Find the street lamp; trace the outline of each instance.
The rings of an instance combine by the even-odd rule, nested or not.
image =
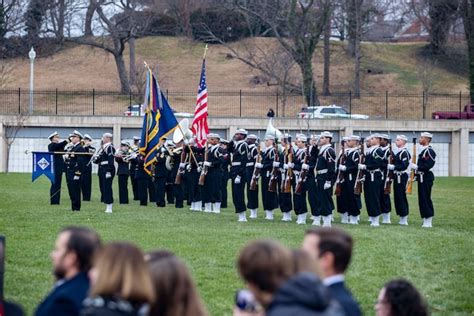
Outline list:
[[[28,54],[30,61],[30,79],[29,94],[30,92],[29,99],[29,114],[32,115],[33,113],[33,104],[34,76],[34,61],[36,57],[36,53],[33,47],[32,47]]]

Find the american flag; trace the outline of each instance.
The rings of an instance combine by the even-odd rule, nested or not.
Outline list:
[[[206,81],[206,74],[205,59],[203,59],[201,75],[200,79],[200,83],[197,98],[197,103],[195,109],[194,118],[191,129],[194,135],[196,135],[196,143],[199,148],[201,148],[205,145],[207,137],[209,130],[207,119],[208,115],[208,106],[207,99],[208,97]]]

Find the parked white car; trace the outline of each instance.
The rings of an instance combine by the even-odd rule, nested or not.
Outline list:
[[[356,119],[369,119],[369,115],[357,114],[349,114],[343,107],[334,105],[328,106],[312,106],[303,108],[302,111],[297,114],[297,117],[303,119],[323,119],[334,118],[341,119],[339,118]]]
[[[122,112],[124,116],[144,116],[144,112],[141,104],[133,104],[135,105],[128,106],[126,111]],[[192,118],[194,115],[190,113],[182,112],[174,112],[175,117],[178,118]]]

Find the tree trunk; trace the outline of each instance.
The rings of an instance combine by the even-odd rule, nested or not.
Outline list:
[[[324,33],[324,63],[323,84],[323,95],[327,96],[330,95],[330,88],[329,90],[330,84],[330,47],[331,25],[331,20],[332,19],[328,18],[325,28]]]
[[[355,57],[355,44],[356,36],[357,20],[355,12],[356,0],[347,0],[346,3],[345,10],[346,8],[347,18],[347,29],[348,49],[348,53],[350,57]]]
[[[463,5],[461,6],[463,13],[463,21],[468,50],[469,70],[469,79],[470,99],[470,103],[474,105],[474,1],[463,0]]]
[[[429,6],[429,15],[431,23],[430,26],[430,41],[429,48],[432,54],[436,55],[444,53],[448,38],[450,26],[451,26],[451,14],[449,10],[447,5],[441,1],[437,0],[431,0]]]
[[[120,79],[121,91],[122,93],[126,94],[130,92],[130,86],[124,61],[123,54],[114,54],[114,57],[118,73]]]
[[[135,47],[135,37],[131,36],[129,40],[129,78],[129,82],[132,87],[136,82],[136,77],[137,73],[136,66]],[[131,86],[130,88],[131,91]]]
[[[303,77],[303,92],[306,102],[307,106],[319,106],[320,104],[314,81],[311,60],[310,60],[298,65],[301,69]]]
[[[85,23],[84,36],[93,36],[92,27],[92,22],[93,16],[95,12],[96,8],[95,1],[91,0],[87,8],[85,19]]]
[[[57,36],[59,41],[62,42],[64,38],[65,15],[66,6],[65,5],[65,0],[59,0],[58,3],[58,11],[59,9],[58,16],[58,23],[57,28],[58,26],[58,32]]]
[[[360,98],[360,70],[361,48],[361,35],[362,31],[361,26],[362,23],[361,18],[361,8],[363,0],[356,0],[355,6],[356,28],[354,43],[354,97]]]

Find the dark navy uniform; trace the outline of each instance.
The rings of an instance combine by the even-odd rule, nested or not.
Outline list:
[[[383,190],[383,185],[381,168],[383,164],[383,152],[380,146],[371,146],[367,151],[365,161],[366,168],[365,173],[364,189],[365,195],[365,202],[368,214],[371,217],[375,217],[379,216],[381,212],[380,197],[381,196],[380,191]]]
[[[337,212],[341,214],[348,213],[346,202],[342,193],[342,189],[344,180],[340,183],[341,190],[340,194],[336,196],[336,208]],[[336,164],[336,181],[340,180],[338,179],[339,175],[343,176],[344,175],[343,171],[339,170],[340,164],[345,165],[345,161],[343,161],[343,156],[345,160],[346,158],[347,160],[347,150],[345,150],[344,153],[340,153],[337,159]],[[344,219],[344,214],[343,217]]]
[[[294,194],[293,196],[294,210],[297,215],[306,214],[307,212],[307,207],[306,198],[307,190],[305,186],[303,186],[300,194]],[[295,179],[298,179],[302,169],[302,165],[304,161],[304,157],[306,156],[306,147],[304,148],[300,148],[296,149],[293,162],[294,164],[293,170],[294,170]]]
[[[247,196],[247,209],[258,209],[259,205],[258,200],[258,180],[257,183],[257,190],[250,190],[250,183],[251,183],[258,154],[257,145],[255,144],[249,144],[248,147],[248,159],[246,165],[246,174],[247,190],[246,188]]]
[[[394,151],[394,167],[395,167],[393,176],[394,176],[393,182],[394,192],[394,202],[397,215],[401,217],[407,216],[409,213],[409,205],[407,199],[406,192],[406,188],[408,180],[408,172],[407,170],[410,164],[411,156],[407,149],[404,147],[400,149],[396,148]]]
[[[320,208],[320,202],[317,198],[316,187],[317,187],[315,175],[315,170],[317,159],[318,159],[319,151],[318,147],[310,144],[309,151],[309,156],[307,160],[309,167],[306,180],[304,185],[307,192],[307,196],[311,210],[312,216],[317,216]]]
[[[137,181],[137,188],[139,196],[140,205],[145,207],[148,203],[148,197],[153,195],[156,202],[156,197],[155,188],[152,180],[152,176],[147,173],[144,168],[144,156],[140,154],[135,159],[136,162],[135,177]]]
[[[286,213],[291,212],[293,208],[292,197],[292,193],[290,192],[286,193],[282,191],[283,183],[285,180],[287,170],[284,169],[284,165],[288,158],[284,150],[279,156],[280,166],[280,176],[278,188],[279,189],[278,193],[280,209],[281,209],[282,213]],[[288,155],[294,154],[292,145],[289,149]],[[292,186],[294,189],[295,182],[293,174]]]
[[[91,156],[87,156],[87,161],[84,167],[84,172],[82,178],[81,184],[81,188],[83,199],[83,201],[90,201],[91,199],[92,183],[92,162],[90,159],[95,152],[96,152],[96,148],[90,145],[85,145],[84,148],[85,152],[87,152],[91,154]]]
[[[182,147],[175,149],[173,153],[171,158],[173,163],[173,167],[170,173],[169,179],[171,179],[172,183],[173,193],[175,205],[175,208],[183,208],[184,206],[184,196],[183,183],[179,184],[175,184],[176,177],[178,172],[179,166],[181,159],[181,155]]]
[[[71,201],[73,211],[80,211],[81,205],[81,177],[86,163],[87,156],[83,155],[74,155],[74,153],[85,153],[84,149],[80,143],[78,143],[70,148],[67,155],[65,160],[66,168],[66,176],[69,194]]]
[[[385,194],[384,191],[384,185],[382,185],[380,193],[380,201],[381,213],[387,213],[391,212],[391,205],[390,194]],[[387,173],[387,166],[389,161],[390,151],[390,146],[385,146],[387,147],[380,147],[383,153],[383,157],[381,166],[380,168],[382,172],[382,181],[384,184],[385,176]]]
[[[135,176],[136,166],[137,160],[135,159],[131,159],[130,162],[130,168],[129,166],[130,174],[130,178],[132,186],[133,196],[133,200],[139,200],[137,189],[137,184]],[[132,151],[136,153],[138,152],[138,147],[134,145],[132,145]]]
[[[128,189],[128,179],[130,175],[129,163],[128,161],[124,161],[123,156],[119,155],[115,157],[115,161],[116,160],[118,164],[117,173],[118,177],[119,195],[119,203],[122,204],[128,204],[129,202]],[[124,153],[125,156],[128,153]]]
[[[224,160],[224,150],[218,144],[208,147],[207,162],[211,164],[208,168],[208,172],[205,178],[202,195],[204,203],[220,203],[222,199],[220,186],[222,179],[222,164]]]
[[[332,186],[334,182],[335,178],[335,170],[336,154],[334,150],[329,143],[320,147],[317,162],[315,169],[316,179],[316,191],[318,203],[320,210],[319,215],[323,216],[327,216],[331,215],[334,208],[334,204],[332,198]],[[330,185],[329,189],[326,185]]]
[[[230,169],[230,176],[232,180],[232,197],[236,213],[241,213],[246,211],[245,198],[246,170],[246,164],[248,160],[248,146],[244,139],[236,142],[232,141],[229,144],[229,150],[232,154],[232,161]],[[240,183],[236,183],[236,179],[240,179]]]
[[[228,153],[227,149],[224,149],[223,154],[223,160],[222,167],[223,171],[221,181],[221,208],[227,208],[228,204],[228,183],[230,176],[229,174],[230,156]]]
[[[100,189],[101,193],[101,202],[108,204],[113,204],[113,191],[112,187],[113,179],[115,176],[115,170],[114,159],[116,151],[111,142],[103,145],[103,149],[95,160],[95,163],[99,165],[98,173]]]
[[[155,167],[155,171],[153,180],[154,184],[156,199],[156,205],[159,207],[165,207],[166,205],[165,197],[166,187],[166,183],[168,176],[169,172],[166,166],[166,159],[169,154],[163,146],[159,150],[156,155]]]
[[[204,159],[204,148],[199,148],[196,146],[191,147],[194,158],[192,156],[188,158],[189,162],[186,171],[187,175],[189,200],[193,203],[197,203],[200,205],[195,205],[198,209],[202,208],[202,204],[199,204],[203,200],[202,197],[201,186],[199,186],[199,180],[200,174],[202,167],[202,163]],[[189,156],[190,154],[189,147],[186,147],[185,149]]]
[[[434,167],[436,159],[436,154],[430,144],[422,149],[418,157],[417,164],[418,168],[416,172],[416,175],[418,183],[418,198],[420,214],[422,218],[429,218],[434,216],[434,209],[433,204],[431,198],[431,193],[434,180],[434,173],[430,170]]]
[[[261,185],[262,199],[264,210],[272,211],[278,207],[278,199],[277,192],[272,192],[268,191],[270,178],[272,173],[273,168],[273,164],[275,157],[275,149],[273,146],[269,148],[262,152],[262,158],[261,163],[263,166],[261,170]]]
[[[54,154],[54,165],[55,181],[51,184],[50,191],[50,205],[59,205],[60,203],[61,190],[62,176],[66,172],[66,168],[62,154]],[[68,142],[66,140],[57,143],[51,142],[48,146],[48,152],[63,152]]]
[[[358,148],[350,148],[346,150],[346,156],[345,165],[346,169],[343,173],[344,175],[344,179],[341,188],[341,196],[344,202],[343,203],[345,208],[344,211],[347,211],[349,216],[360,216],[360,200],[358,200],[360,197],[354,194],[354,189],[358,171],[358,165],[360,162],[360,154]]]

